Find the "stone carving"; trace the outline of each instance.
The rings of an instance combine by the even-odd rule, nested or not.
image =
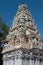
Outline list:
[[[34,43],[32,45],[35,45],[36,48],[38,46],[39,49],[40,43],[43,44],[38,40],[36,39],[40,39],[41,41],[41,37],[40,34],[39,34],[36,26],[33,19],[31,14],[28,10],[26,5],[22,4],[24,5],[19,6],[19,8],[15,17],[13,21],[12,27],[11,27],[8,35],[6,39],[8,39],[8,45],[10,43],[11,45],[11,43],[15,45],[16,44],[22,43],[26,44],[24,43],[28,44],[26,43],[30,44],[29,46],[31,46],[31,42],[32,43]],[[33,46],[33,47],[34,47],[35,46]],[[42,48],[42,47],[41,46],[41,48]]]

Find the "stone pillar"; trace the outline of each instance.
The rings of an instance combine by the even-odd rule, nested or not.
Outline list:
[[[40,65],[43,65],[43,61],[41,61]]]
[[[15,57],[15,64],[13,65],[22,65],[22,59],[18,58],[17,60]]]
[[[37,61],[38,65],[40,65],[39,58]]]
[[[15,57],[13,60],[13,65],[15,65]]]
[[[32,61],[32,65],[34,65],[34,58]]]
[[[22,60],[22,65],[28,65],[29,64],[27,59],[25,58],[23,59]]]
[[[30,65],[30,59],[27,60],[27,65]]]
[[[37,58],[35,60],[35,65],[38,65]]]
[[[3,65],[6,65],[6,61],[4,59],[3,61]]]
[[[2,65],[9,65],[9,59],[5,59],[4,62],[4,64]]]
[[[11,62],[8,64],[13,65],[14,65],[14,61],[13,63],[14,60],[12,59],[8,60]]]
[[[30,57],[30,65],[32,65],[32,59]]]
[[[30,58],[30,62],[29,60],[30,64],[27,65],[35,65],[34,61],[35,60]]]
[[[41,60],[40,65],[42,65],[42,61]]]

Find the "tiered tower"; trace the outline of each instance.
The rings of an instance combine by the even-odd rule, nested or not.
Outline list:
[[[23,5],[20,5],[16,14],[13,21],[12,26],[9,31],[8,35],[5,42],[6,42],[4,46],[3,47],[3,52],[2,50],[3,56],[3,65],[43,65],[43,50],[41,37],[39,33],[38,34],[38,30],[36,26],[33,18],[31,14],[28,10],[28,8],[25,4],[21,4]]]

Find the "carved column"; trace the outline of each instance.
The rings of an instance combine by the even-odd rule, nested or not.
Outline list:
[[[42,60],[40,65],[43,65],[43,61]]]
[[[3,64],[4,65],[6,65],[6,61],[4,59]]]
[[[13,60],[13,65],[15,65],[15,57]]]
[[[22,65],[30,65],[30,62],[32,64],[29,57],[29,59],[24,58],[23,60],[22,58]]]
[[[37,59],[36,57],[35,64],[35,65],[39,65],[37,63]]]
[[[15,57],[15,65],[22,65],[22,59],[18,58],[17,60]]]
[[[10,59],[6,60],[6,65],[9,65],[9,60]]]
[[[15,51],[15,65],[22,65],[22,61],[21,56],[22,52],[20,50],[16,50],[18,51]]]
[[[38,59],[37,63],[38,61],[38,65],[40,65],[40,61]]]
[[[30,65],[30,59],[27,60],[27,65]]]
[[[10,65],[15,65],[13,64],[14,62],[13,61],[15,60],[11,59],[8,61],[10,61]]]
[[[32,61],[32,65],[34,65],[34,58]]]
[[[32,65],[32,59],[30,57],[30,65]]]

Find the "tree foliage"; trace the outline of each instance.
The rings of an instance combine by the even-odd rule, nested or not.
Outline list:
[[[0,19],[0,42],[5,39],[7,35],[9,30],[9,26],[5,24],[6,23],[1,20],[3,19]]]
[[[2,45],[1,41],[5,39],[7,35],[9,30],[9,26],[5,24],[5,21],[4,23],[0,15],[0,64],[1,65],[3,64],[2,57],[2,53],[1,55],[2,50],[2,46],[1,45]]]

